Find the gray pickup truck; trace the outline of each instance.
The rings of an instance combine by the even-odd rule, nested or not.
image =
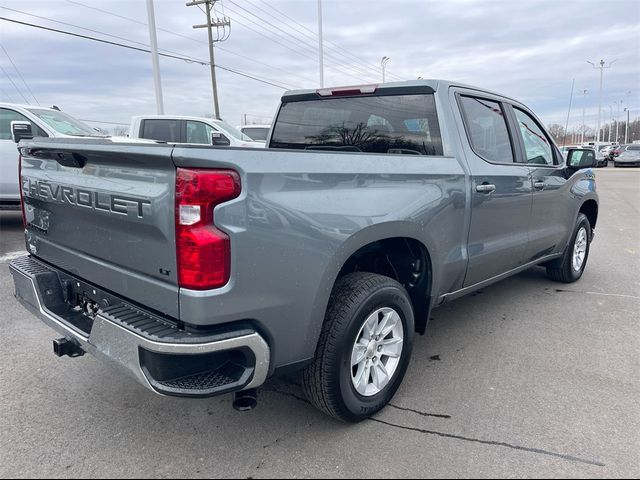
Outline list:
[[[400,385],[410,360],[414,332],[425,333],[430,309],[536,265],[544,266],[552,280],[574,282],[583,275],[598,214],[593,150],[571,150],[565,160],[536,116],[521,103],[498,94],[452,82],[425,81],[290,92],[284,95],[265,150],[153,143],[114,143],[107,139],[33,139],[19,144],[26,247],[30,254],[11,263],[17,300],[63,336],[53,344],[56,355],[81,356],[85,351],[114,363],[158,394],[200,398],[234,392],[237,409],[255,405],[255,389],[273,375],[300,370],[307,398],[325,413],[346,421],[361,421],[386,406]]]

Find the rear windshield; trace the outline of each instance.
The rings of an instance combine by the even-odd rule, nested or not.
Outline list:
[[[443,155],[442,142],[436,112],[435,101],[432,94],[425,95],[404,95],[332,98],[317,100],[289,102],[282,105],[273,130],[270,148],[276,148],[326,150],[336,150],[373,153],[428,155]]]

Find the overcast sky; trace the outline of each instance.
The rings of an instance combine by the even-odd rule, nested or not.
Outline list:
[[[640,116],[640,1],[535,1],[323,0],[325,55],[325,86],[381,82],[380,57],[391,56],[386,79],[445,78],[480,86],[512,96],[530,106],[547,123],[565,123],[573,77],[576,83],[570,124],[581,124],[582,104],[586,104],[586,123],[596,126],[599,74],[586,60],[614,62],[604,73],[603,120],[610,118],[610,104],[617,115],[616,100],[631,108],[632,117]],[[128,123],[131,116],[156,113],[150,54],[26,26],[0,21],[0,101],[36,102],[8,58],[8,54],[40,105],[55,105],[81,119]],[[270,121],[285,88],[316,88],[319,84],[317,53],[317,0],[220,0],[217,4],[218,15],[231,17],[231,36],[216,48],[216,63],[279,86],[274,86],[218,69],[221,116],[233,124],[239,124],[243,113],[252,121]],[[0,0],[0,16],[143,48],[149,44],[145,0]],[[166,114],[202,115],[213,112],[209,67],[161,56],[160,67]],[[186,0],[154,0],[160,51],[207,61],[206,29],[193,30],[192,25],[205,22],[205,14],[196,7],[185,7]],[[588,91],[583,103],[583,89]]]

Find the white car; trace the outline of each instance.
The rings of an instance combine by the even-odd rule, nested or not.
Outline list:
[[[236,127],[240,130],[240,131],[251,138],[255,141],[266,143],[271,126],[265,124],[261,125],[253,124]]]
[[[129,133],[129,138],[140,138],[149,139],[171,143],[208,145],[237,147],[264,148],[264,143],[254,141],[234,127],[221,120],[199,117],[162,115],[133,116]]]
[[[49,108],[30,105],[24,105],[9,103],[0,103],[0,210],[12,210],[20,208],[20,197],[18,177],[18,153],[11,126],[13,122],[26,122],[30,124],[31,134],[35,137],[78,137],[95,136],[100,137],[105,136],[86,124],[55,108]]]

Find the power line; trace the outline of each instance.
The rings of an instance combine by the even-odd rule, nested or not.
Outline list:
[[[152,53],[147,49],[133,46],[89,36],[35,24],[16,20],[0,16],[0,20],[6,21],[31,27],[44,30],[81,38],[128,49],[146,53]],[[274,86],[286,90],[290,89],[289,88],[264,79],[259,78],[250,74],[219,65],[215,65],[219,68],[244,77],[252,79],[256,81]],[[211,64],[207,61],[190,58],[182,56],[165,53],[159,53],[160,56],[181,60],[190,63],[195,63],[207,66]]]
[[[0,46],[11,63],[14,68],[14,69],[22,81],[22,82],[25,86],[38,105],[40,105],[39,101],[37,99],[30,88],[22,75],[13,61],[11,57],[4,46],[1,43]]]
[[[216,46],[216,49],[223,51],[230,54],[267,67],[276,70],[295,76],[308,81],[312,81],[309,78],[288,70],[273,66],[221,46]],[[147,26],[146,23],[135,19],[89,5],[73,0],[65,0],[69,3],[85,7],[92,10],[97,11],[141,25]],[[208,43],[190,36],[166,29],[158,27],[157,30],[170,34],[174,36],[186,39],[196,43],[205,45]],[[117,39],[119,37],[103,33],[103,35],[112,36]],[[55,20],[48,19],[51,21],[62,23]],[[35,16],[36,15],[24,13],[27,15]],[[170,52],[169,50],[164,49],[162,50]],[[79,29],[84,27],[75,27]],[[9,8],[5,7],[0,7],[3,8]]]
[[[237,15],[239,15],[246,20],[266,30],[277,37],[282,39],[287,42],[292,42],[281,34],[289,36],[304,48],[306,48],[310,50],[313,55],[317,52],[316,47],[305,40],[293,35],[270,22],[239,5],[231,0],[227,0],[241,10],[250,15],[258,19],[261,23],[257,22],[228,6],[226,8]],[[356,73],[356,75],[348,74],[362,81],[362,75],[372,75],[371,73],[364,71],[361,67],[348,64],[332,55],[327,54],[326,56],[332,60],[337,65],[351,70]],[[316,59],[313,57],[309,57],[309,53],[305,50],[305,57]],[[263,25],[264,24],[271,26],[274,30],[271,30]]]
[[[8,98],[11,103],[15,103],[12,97],[5,90],[0,88],[0,93],[1,93]]]
[[[18,93],[24,100],[27,104],[31,104],[30,103],[27,99],[22,93],[22,92],[1,65],[0,69],[9,80],[14,87],[15,89]]]
[[[317,33],[307,27],[283,12],[261,0],[260,1],[278,14],[304,29],[304,31],[298,28],[294,28],[291,24],[284,21],[254,3],[250,0],[245,0],[245,1],[264,13],[277,20],[291,29],[304,35],[313,40],[317,39]],[[378,75],[381,73],[381,69],[374,65],[371,65],[364,60],[358,57],[354,54],[343,48],[333,42],[322,39],[326,49],[334,52],[351,62],[355,61],[364,67],[373,71]]]

